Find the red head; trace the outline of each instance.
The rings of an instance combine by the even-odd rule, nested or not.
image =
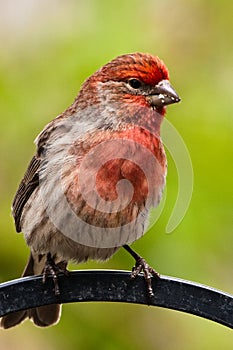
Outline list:
[[[137,53],[132,54],[128,54],[120,56],[108,63],[100,69],[97,73],[98,75],[101,74],[101,81],[106,82],[110,80],[115,81],[127,81],[132,78],[137,79],[146,85],[153,86],[157,85],[161,80],[169,80],[169,74],[167,69],[163,62],[157,57],[153,56],[149,54]]]
[[[85,103],[92,103],[94,96],[95,102],[100,101],[109,105],[116,103],[138,106],[151,108],[163,115],[166,112],[164,106],[181,101],[169,82],[169,75],[168,70],[165,65],[157,56],[153,56],[149,54],[139,53],[121,55],[105,65],[96,72],[88,79],[84,83],[79,95],[80,103],[85,95]],[[90,96],[90,101],[86,97]]]

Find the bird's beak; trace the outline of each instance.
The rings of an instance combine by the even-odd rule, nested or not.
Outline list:
[[[160,107],[175,103],[179,103],[180,99],[178,95],[168,80],[162,80],[155,86],[152,92],[148,97],[149,104],[153,107]]]

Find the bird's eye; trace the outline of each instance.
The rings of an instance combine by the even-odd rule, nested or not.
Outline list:
[[[140,88],[142,84],[141,81],[135,78],[132,78],[131,80],[130,78],[128,82],[129,84],[132,88],[136,89]]]

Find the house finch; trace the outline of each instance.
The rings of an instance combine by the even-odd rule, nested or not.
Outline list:
[[[120,56],[105,65],[85,81],[73,104],[45,127],[36,140],[37,149],[20,184],[13,202],[13,214],[17,232],[23,232],[31,251],[28,263],[23,274],[25,276],[43,273],[43,280],[51,273],[54,281],[55,294],[59,294],[57,273],[61,271],[67,273],[66,267],[69,260],[80,262],[90,259],[105,260],[112,256],[120,247],[124,247],[135,259],[136,263],[132,271],[132,278],[136,277],[139,272],[143,271],[148,287],[148,293],[152,297],[151,276],[158,276],[157,272],[147,265],[145,260],[128,246],[145,232],[150,207],[158,205],[165,182],[166,172],[166,157],[160,137],[160,126],[165,114],[165,106],[179,102],[179,97],[170,84],[168,70],[159,58],[148,54],[136,53]],[[10,314],[1,319],[1,327],[6,328],[14,326],[28,317],[37,325],[42,327],[51,325],[57,322],[60,316],[60,305],[50,305]]]

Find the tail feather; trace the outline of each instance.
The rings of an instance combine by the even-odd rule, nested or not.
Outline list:
[[[0,323],[1,328],[7,329],[15,326],[25,320],[28,316],[28,311],[19,311],[7,315],[7,316],[2,317]]]
[[[55,324],[59,321],[61,313],[61,304],[51,304],[53,305],[48,305],[35,308],[27,310],[17,311],[2,317],[0,321],[0,327],[7,329],[15,326],[19,324],[28,318],[32,320],[34,324],[40,327],[46,327]],[[37,255],[33,256],[31,252],[28,262],[24,271],[22,277],[35,275],[36,274],[42,274],[45,264],[46,257]]]
[[[28,310],[28,315],[27,315],[34,323],[36,325],[40,327],[47,327],[55,324],[59,321],[61,313],[61,305],[57,304],[52,304],[54,305],[48,305]]]

